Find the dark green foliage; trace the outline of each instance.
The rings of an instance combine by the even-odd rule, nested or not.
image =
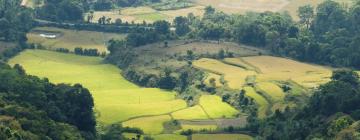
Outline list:
[[[84,12],[88,9],[87,5],[88,6],[86,1],[78,0],[45,0],[45,5],[41,7],[36,9],[36,14],[39,18],[47,20],[56,21],[82,21]]]
[[[84,88],[79,84],[72,86],[64,84],[55,85],[51,83],[46,79],[40,79],[36,77],[27,75],[20,65],[15,65],[15,69],[11,69],[7,64],[0,64],[0,123],[0,130],[10,130],[12,134],[5,137],[17,137],[19,136],[25,139],[85,139],[95,139],[95,128],[96,122],[93,113],[93,108],[94,106],[92,97],[88,90]],[[0,137],[4,137],[3,132]]]
[[[92,56],[100,56],[100,54],[97,49],[85,49],[77,47],[77,48],[74,49],[74,53],[77,55]]]
[[[108,49],[110,52],[110,54],[106,57],[106,61],[107,61],[116,65],[120,67],[121,68],[125,68],[129,66],[133,61],[134,58],[135,60],[135,54],[131,47],[127,45],[125,41],[114,40],[110,40],[109,42]]]
[[[25,42],[26,40],[26,32],[30,30],[32,26],[33,22],[32,19],[32,15],[30,9],[25,9],[27,8],[20,7],[20,0],[0,0],[0,40],[7,41],[18,42],[16,41]]]
[[[180,16],[181,17],[177,17],[174,19],[175,29],[176,27],[175,33],[180,36],[181,36],[185,35],[191,31],[190,26],[189,28],[189,23],[188,18]]]

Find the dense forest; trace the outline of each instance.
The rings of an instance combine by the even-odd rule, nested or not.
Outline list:
[[[51,83],[46,79],[40,79],[33,76],[27,75],[20,65],[17,65],[11,68],[6,64],[0,63],[0,70],[0,118],[1,122],[0,127],[0,139],[71,139],[75,140],[80,139],[93,139],[96,133],[95,128],[95,118],[93,112],[93,100],[90,92],[79,84],[72,86],[64,84],[60,84],[56,85]]]

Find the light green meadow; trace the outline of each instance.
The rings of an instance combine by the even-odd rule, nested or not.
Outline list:
[[[91,91],[95,104],[95,109],[98,115],[97,120],[106,124],[124,121],[132,118],[141,116],[165,114],[186,108],[186,103],[182,100],[175,100],[175,93],[158,89],[150,88],[141,88],[123,78],[120,74],[121,70],[114,66],[109,64],[102,64],[103,59],[98,57],[90,57],[73,55],[41,50],[26,50],[21,53],[9,61],[10,65],[20,64],[24,67],[28,74],[34,75],[42,77],[46,77],[51,81],[57,83],[67,83],[71,84],[80,83]]]

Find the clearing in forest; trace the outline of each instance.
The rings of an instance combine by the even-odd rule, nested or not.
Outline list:
[[[75,47],[80,47],[86,49],[98,49],[99,52],[107,52],[106,44],[109,40],[114,39],[123,39],[127,36],[125,34],[105,33],[101,32],[89,31],[82,31],[63,29],[59,28],[47,27],[37,27],[27,34],[28,42],[28,43],[32,44],[39,44],[48,49],[53,50],[57,49],[58,48],[64,48],[68,49],[73,52]]]

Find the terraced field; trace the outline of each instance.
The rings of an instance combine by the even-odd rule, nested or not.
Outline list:
[[[46,77],[51,81],[55,83],[70,83],[68,84],[80,83],[90,90],[94,99],[97,118],[100,123],[108,124],[122,122],[124,126],[137,127],[142,129],[146,134],[150,134],[160,138],[166,137],[161,135],[164,130],[164,123],[174,119],[187,120],[217,118],[231,118],[238,113],[238,111],[222,101],[220,97],[212,95],[205,95],[201,97],[200,104],[188,108],[184,100],[175,99],[175,92],[161,90],[154,88],[141,88],[123,78],[120,74],[121,70],[112,65],[102,63],[103,58],[95,57],[88,57],[42,50],[25,50],[17,56],[10,60],[9,65],[20,64],[25,68],[27,73],[41,77]],[[186,129],[200,129],[201,126],[197,126],[189,124],[182,127]],[[183,138],[183,137],[174,135],[174,137]],[[216,125],[210,127],[215,129]],[[210,128],[209,125],[204,128]]]
[[[221,74],[224,78],[229,88],[236,89],[243,89],[246,91],[246,95],[254,99],[259,107],[258,113],[259,117],[264,118],[267,114],[276,109],[283,109],[287,106],[294,106],[294,103],[284,103],[284,99],[287,94],[291,94],[297,96],[303,96],[304,90],[315,88],[321,84],[328,82],[332,73],[332,69],[325,67],[303,63],[284,58],[268,56],[253,56],[249,57],[227,58],[221,61],[207,58],[200,59],[193,62],[194,67],[209,73],[204,82],[209,85],[209,80],[212,78],[216,79],[216,87],[224,85],[219,84]],[[286,82],[291,84],[291,90],[285,93],[278,83],[280,82]],[[254,87],[247,86],[249,85],[254,86]]]
[[[258,114],[259,118],[263,118],[267,116],[267,113],[268,109],[270,106],[269,102],[262,96],[256,92],[254,88],[250,87],[245,87],[242,89],[244,89],[246,93],[245,95],[254,99],[259,107],[258,110]]]
[[[234,118],[235,115],[239,113],[239,112],[228,104],[224,103],[219,96],[211,95],[204,95],[200,97],[200,105],[209,117],[210,118]]]
[[[204,58],[193,62],[193,66],[200,69],[213,73],[221,75],[224,75],[224,79],[228,82],[228,85],[230,88],[239,89],[245,84],[246,84],[246,80],[248,76],[256,75],[256,72],[247,70],[236,66],[229,65],[217,60]]]
[[[107,52],[106,45],[107,41],[111,39],[123,39],[127,36],[124,34],[104,33],[100,32],[88,31],[81,31],[62,29],[58,28],[46,27],[39,27],[34,29],[29,33],[27,34],[28,42],[29,43],[41,44],[43,46],[49,49],[53,50],[57,48],[66,48],[73,52],[74,48],[79,47],[89,49],[98,49],[99,52]],[[40,34],[49,34],[58,36],[55,39],[42,37],[41,38]]]
[[[308,88],[312,88],[316,87],[321,84],[325,83],[329,81],[332,73],[332,69],[316,65],[307,64],[292,60],[283,58],[267,56],[258,56],[256,57],[243,57],[242,59],[248,63],[255,67],[261,71],[261,73],[257,75],[257,82],[271,81],[274,80],[282,81],[291,80],[303,86]]]
[[[264,93],[271,98],[271,100],[275,102],[283,100],[285,98],[285,94],[281,88],[277,85],[271,82],[260,82],[262,83],[257,83],[256,86],[259,91]]]
[[[9,61],[10,64],[14,64],[19,63],[25,68],[28,73],[42,77],[48,77],[52,82],[59,83],[80,83],[90,90],[94,99],[99,121],[106,123],[111,123],[123,121],[135,117],[147,115],[159,115],[186,108],[186,103],[182,100],[175,100],[175,93],[156,89],[141,88],[127,81],[118,73],[122,72],[115,66],[106,64],[102,64],[102,59],[97,57],[90,57],[78,56],[70,54],[65,54],[47,51],[35,50],[27,50]]]

